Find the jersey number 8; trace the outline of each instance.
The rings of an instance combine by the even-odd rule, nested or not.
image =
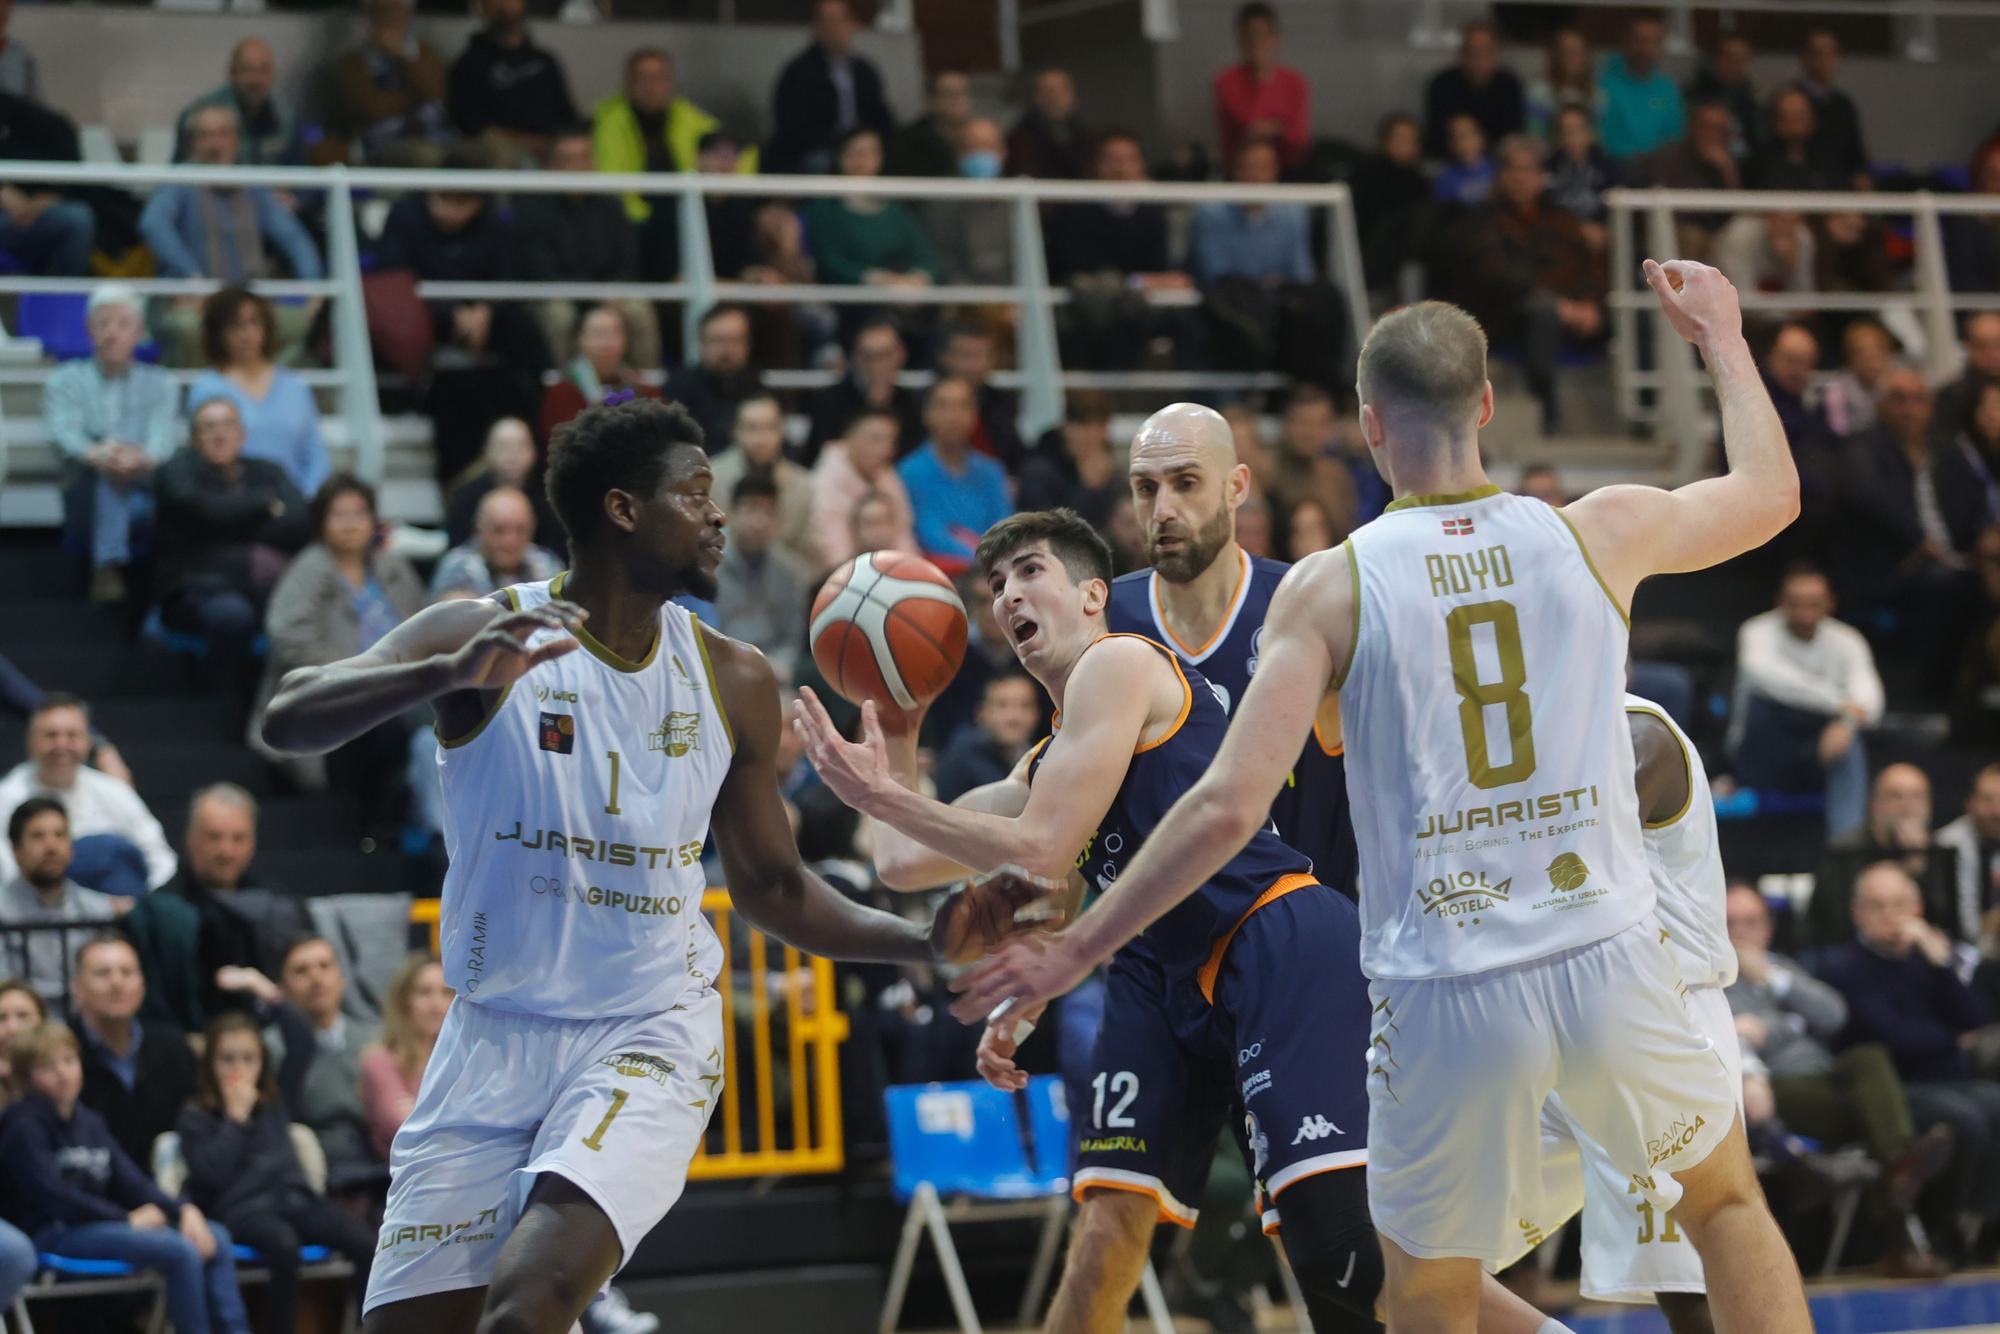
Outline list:
[[[1517,612],[1512,602],[1497,600],[1456,607],[1445,617],[1454,686],[1460,698],[1459,714],[1470,783],[1483,790],[1524,781],[1535,772],[1536,758],[1531,729],[1531,702],[1525,690],[1525,668]],[[1486,708],[1504,705],[1509,742],[1509,759],[1504,765],[1494,766],[1488,747]],[[1500,672],[1498,681],[1482,682],[1475,653],[1474,630],[1479,625],[1489,625]]]

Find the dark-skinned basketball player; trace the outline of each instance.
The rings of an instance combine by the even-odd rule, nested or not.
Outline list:
[[[700,429],[683,408],[640,400],[587,410],[554,438],[548,472],[550,498],[569,533],[573,568],[554,580],[426,609],[356,658],[288,674],[267,711],[265,738],[283,752],[326,752],[424,702],[436,715],[450,869],[443,889],[442,961],[457,996],[391,1156],[392,1184],[365,1310],[368,1334],[563,1333],[680,1193],[722,1081],[719,946],[702,913],[701,843],[713,830],[736,910],[763,932],[801,949],[838,958],[897,962],[972,955],[990,941],[958,895],[926,926],[856,905],[801,866],[774,772],[782,716],[772,669],[758,650],[710,630],[669,600],[682,592],[712,598],[724,532]]]
[[[1104,1334],[1121,1328],[1155,1218],[1187,1223],[1223,1121],[1236,1114],[1246,1153],[1278,1219],[1316,1327],[1333,1330],[1371,1319],[1384,1270],[1365,1199],[1365,1067],[1370,1005],[1359,966],[1359,920],[1352,900],[1314,880],[1309,862],[1266,826],[1188,901],[1118,952],[1111,965],[1092,1101],[1074,1180],[1083,1190],[1069,1267],[1046,1327],[1061,1334]],[[1112,560],[1102,538],[1072,511],[1020,513],[987,531],[975,557],[1018,658],[1058,706],[1055,736],[1030,752],[1010,777],[943,805],[907,786],[912,753],[905,727],[891,748],[873,705],[864,706],[861,742],[844,742],[811,691],[802,691],[793,720],[822,779],[847,804],[877,820],[876,867],[885,884],[907,890],[997,870],[1054,884],[1074,871],[1104,889],[1155,830],[1159,816],[1211,763],[1229,720],[1210,684],[1154,639],[1107,629]],[[1495,1309],[1540,1319],[1496,1284],[1489,1284]],[[1247,1111],[1237,1079],[1262,1075]]]

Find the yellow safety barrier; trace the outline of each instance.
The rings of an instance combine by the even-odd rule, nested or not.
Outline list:
[[[734,908],[725,889],[711,888],[701,904],[721,944],[724,961],[716,982],[723,1008],[721,1106],[713,1113],[706,1142],[691,1163],[688,1177],[695,1180],[838,1172],[844,1165],[837,1046],[848,1037],[849,1023],[836,1005],[832,963],[783,945],[781,967],[773,973],[767,937],[745,927],[747,958],[740,967],[729,921]],[[414,899],[410,921],[428,928],[433,954],[439,950],[439,899]],[[785,1105],[784,1137],[780,1137],[779,1104],[781,1091]],[[746,1125],[745,1085],[752,1104]]]

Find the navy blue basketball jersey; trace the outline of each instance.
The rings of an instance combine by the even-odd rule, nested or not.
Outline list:
[[[1111,631],[1138,634],[1170,647],[1183,663],[1197,671],[1227,714],[1233,714],[1255,673],[1266,613],[1289,564],[1237,551],[1243,566],[1228,612],[1218,633],[1208,643],[1197,646],[1181,642],[1166,623],[1157,588],[1159,577],[1152,569],[1133,571],[1114,580],[1107,612]],[[1286,784],[1273,804],[1272,816],[1281,839],[1311,860],[1316,880],[1353,897],[1356,892],[1356,854],[1340,745],[1324,745],[1316,731],[1306,742]]]
[[[1077,869],[1092,891],[1107,890],[1176,801],[1211,767],[1228,725],[1228,716],[1207,682],[1162,645],[1145,636],[1129,636],[1142,639],[1173,664],[1182,681],[1185,700],[1181,719],[1169,733],[1135,751],[1112,805],[1078,857]],[[1261,903],[1312,882],[1310,860],[1281,841],[1268,824],[1212,878],[1140,935],[1169,976],[1199,975],[1204,994],[1212,992],[1214,970],[1235,927]],[[1047,742],[1037,747],[1027,771],[1031,784],[1047,751]]]

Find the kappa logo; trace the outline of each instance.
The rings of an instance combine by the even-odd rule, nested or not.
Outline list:
[[[668,714],[659,728],[647,735],[647,749],[654,751],[661,751],[671,758],[679,758],[699,749],[699,735],[700,715],[696,713],[675,711]]]
[[[1293,1146],[1308,1142],[1314,1142],[1332,1135],[1345,1135],[1345,1131],[1321,1115],[1314,1115],[1304,1119],[1292,1142]]]
[[[1441,523],[1443,534],[1449,536],[1472,536],[1476,530],[1473,518],[1463,516],[1443,519]]]
[[[542,750],[566,755],[573,753],[575,738],[575,727],[573,715],[543,711],[540,715],[539,729],[539,745]]]
[[[664,1087],[676,1067],[671,1061],[642,1051],[625,1051],[603,1058],[599,1063],[611,1068],[620,1076],[630,1078],[647,1078]]]
[[[1704,1117],[1697,1115],[1691,1124],[1681,1118],[1676,1118],[1662,1136],[1647,1140],[1649,1166],[1656,1166],[1688,1147],[1705,1125]]]

